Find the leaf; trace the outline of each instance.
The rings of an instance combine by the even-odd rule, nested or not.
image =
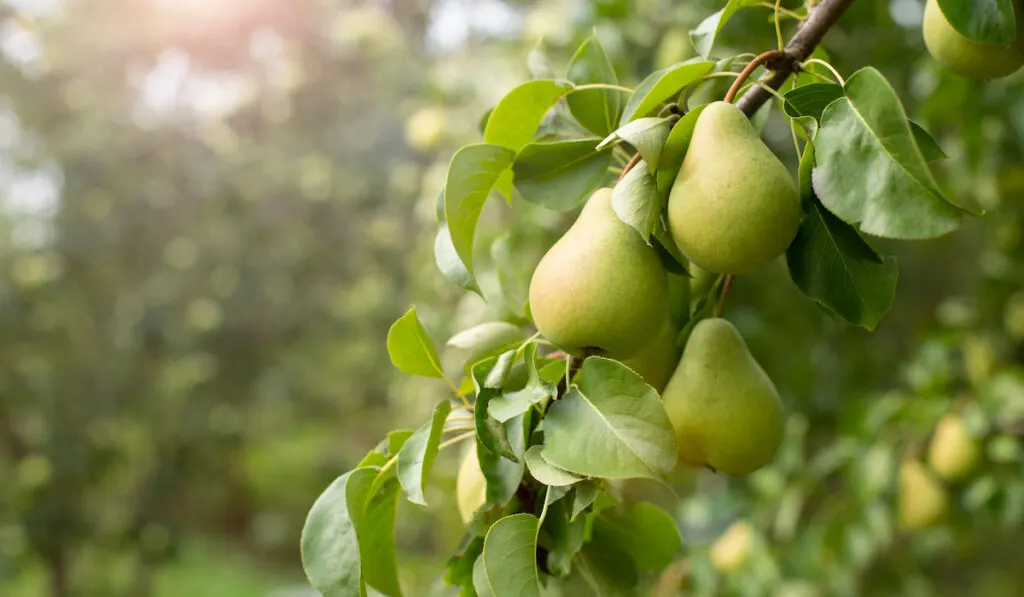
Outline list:
[[[584,201],[602,184],[612,160],[612,152],[599,152],[594,149],[599,141],[595,138],[565,141],[532,143],[525,146],[516,158],[512,168],[515,187],[527,202],[556,211],[570,211]]]
[[[915,141],[902,106],[893,89],[876,69],[866,68],[852,74],[845,87],[846,96],[833,102],[825,109],[815,141],[816,167],[813,172],[813,187],[822,204],[841,219],[849,223],[859,223],[862,232],[883,237],[905,239],[931,238],[950,232],[960,224],[960,210],[948,202],[939,189]]]
[[[658,224],[664,207],[657,189],[654,176],[650,173],[643,159],[632,168],[612,190],[611,205],[619,219],[636,230],[644,241],[650,244],[650,237]]]
[[[715,63],[706,61],[689,61],[656,71],[643,80],[630,98],[618,123],[621,127],[633,120],[646,116],[664,102],[672,97],[691,84],[695,83],[714,68]]]
[[[472,363],[484,358],[497,355],[511,348],[515,348],[525,339],[525,335],[521,328],[511,323],[500,321],[482,323],[460,332],[450,338],[447,343],[448,347],[464,350],[469,352],[468,362]]]
[[[640,572],[648,571],[659,572],[669,565],[682,550],[682,540],[676,523],[672,516],[657,506],[643,501],[629,505],[625,511],[604,511],[594,519],[593,530],[593,539],[598,542],[615,545],[629,553]]]
[[[657,187],[659,192],[667,197],[680,169],[692,137],[697,118],[707,105],[702,105],[691,110],[675,123],[665,143],[658,163],[657,174]]]
[[[568,486],[582,480],[581,478],[552,465],[544,459],[541,453],[542,447],[538,445],[534,445],[529,448],[525,455],[525,459],[527,467],[530,473],[536,480],[545,485],[552,486]]]
[[[583,547],[576,560],[581,570],[590,580],[591,586],[598,585],[600,597],[623,597],[635,595],[635,588],[639,581],[636,564],[626,552],[614,544],[600,543],[593,541],[588,541]]]
[[[489,508],[505,506],[519,487],[525,467],[523,459],[516,462],[503,457],[486,449],[477,437],[477,456],[480,467],[487,481],[485,506]],[[514,454],[525,454],[526,446],[526,437],[532,419],[530,410],[504,423],[505,433]]]
[[[786,115],[792,118],[803,116],[810,116],[819,121],[823,112],[830,103],[843,96],[843,87],[837,84],[827,83],[815,83],[795,88],[784,94],[784,111]]]
[[[575,486],[573,505],[570,520],[576,520],[579,514],[588,508],[596,499],[601,492],[601,487],[597,482],[590,480],[578,483]]]
[[[705,58],[709,56],[717,37],[728,21],[739,9],[759,4],[759,0],[729,0],[726,7],[703,20],[690,34],[691,43],[700,55]]]
[[[469,276],[473,277],[472,251],[477,222],[484,204],[502,173],[511,165],[515,156],[514,152],[496,145],[475,144],[464,146],[454,155],[450,163],[446,180],[444,206],[447,225],[454,250]]]
[[[794,283],[808,296],[834,314],[853,324],[872,330],[889,309],[894,298],[899,268],[894,257],[881,258],[860,236],[856,230],[826,210],[815,195],[810,180],[810,172],[814,164],[814,148],[808,144],[800,165],[800,185],[805,214],[795,239],[786,252],[787,264]]]
[[[483,562],[481,579],[494,597],[540,597],[540,583],[536,560],[536,551],[539,520],[531,514],[516,514],[501,519],[494,524],[487,533],[481,558]],[[474,585],[477,580],[474,574]]]
[[[938,4],[944,16],[953,29],[968,39],[979,44],[1010,46],[1015,40],[1018,33],[1015,21],[1013,0],[938,0]],[[1022,10],[1018,4],[1017,11]]]
[[[444,581],[451,586],[462,587],[473,587],[473,573],[474,565],[482,553],[484,541],[483,537],[474,536],[462,550],[450,557],[447,563]]]
[[[572,91],[566,97],[566,101],[573,116],[586,128],[597,135],[604,136],[614,129],[621,113],[624,101],[622,96],[624,92],[616,89],[586,89]],[[570,61],[567,76],[576,85],[594,84],[618,84],[618,79],[610,62],[596,37],[590,37],[580,46]]]
[[[395,541],[395,530],[397,502],[400,487],[394,478],[384,481],[379,491],[365,494],[365,509],[358,517],[353,514],[359,545],[363,578],[366,585],[385,595],[393,597],[401,597],[401,591],[398,577]],[[361,497],[360,491],[363,486],[350,483],[347,489],[349,504],[356,504]],[[380,480],[375,478],[369,485],[371,490],[375,489]]]
[[[913,121],[909,121],[910,126],[916,142],[924,157],[928,162],[938,160],[947,159],[949,156],[945,154],[934,138],[923,128]]]
[[[547,552],[546,568],[557,577],[566,577],[571,571],[573,559],[583,546],[589,521],[585,518],[579,519],[574,522],[570,520],[571,511],[567,502],[559,502],[549,508],[540,531],[538,542]]]
[[[393,456],[398,454],[404,444],[413,434],[415,430],[403,429],[390,431],[386,434],[387,452]]]
[[[491,587],[490,582],[487,576],[485,565],[482,557],[478,557],[474,564],[472,574],[473,586],[478,597],[494,597],[494,593]]]
[[[662,226],[659,225],[655,227],[654,233],[651,237],[650,243],[657,254],[663,266],[669,273],[681,276],[691,277],[684,264],[684,260],[679,253],[674,241],[667,230]]]
[[[437,352],[431,340],[417,317],[414,306],[391,326],[388,333],[386,344],[393,365],[401,371],[408,374],[434,378],[442,378],[443,374]]]
[[[500,356],[486,359],[473,366],[471,371],[477,398],[474,404],[474,414],[477,436],[486,450],[502,456],[514,462],[518,462],[518,458],[507,439],[505,426],[491,415],[488,408],[491,399],[501,396],[501,386],[514,358],[514,351],[510,351]]]
[[[472,273],[468,270],[455,250],[447,224],[442,224],[438,230],[435,240],[434,248],[435,262],[444,277],[461,288],[474,292],[482,296],[482,292],[476,282]]]
[[[544,404],[556,394],[556,387],[554,382],[548,382],[541,378],[537,365],[536,359],[537,345],[530,343],[524,350],[523,357],[528,370],[528,380],[526,385],[522,390],[505,394],[491,399],[488,405],[488,410],[491,416],[503,423],[524,412],[535,404]]]
[[[598,357],[585,359],[577,383],[566,395],[551,406],[544,420],[545,442],[542,454],[547,461],[555,466],[580,475],[607,478],[660,477],[672,471],[676,463],[676,449],[675,436],[657,392],[645,383],[641,377],[617,361]]]
[[[389,458],[386,454],[378,450],[371,450],[359,463],[356,468],[379,466],[386,464]]]
[[[438,447],[446,419],[451,410],[449,400],[443,399],[436,404],[430,422],[420,427],[405,443],[398,454],[397,475],[408,500],[419,505],[426,505],[423,492],[438,452]]]
[[[512,150],[513,154],[523,148],[533,137],[541,121],[557,100],[572,88],[571,84],[565,81],[543,80],[533,80],[516,87],[501,99],[489,116],[484,134],[484,143],[496,145]]]
[[[660,159],[661,154],[675,119],[670,117],[661,118],[647,117],[635,120],[621,127],[606,138],[597,146],[598,151],[619,140],[624,141],[632,146],[649,166],[652,175]]]

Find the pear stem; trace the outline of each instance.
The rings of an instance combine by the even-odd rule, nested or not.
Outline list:
[[[625,165],[619,177],[617,182],[621,182],[627,173],[640,161],[641,157],[640,153],[636,152],[632,157],[629,162]]]
[[[724,281],[722,289],[719,296],[718,301],[714,310],[714,317],[721,317],[724,309],[725,300],[731,285],[734,275],[732,274],[727,274]]]
[[[746,66],[739,74],[728,91],[724,99],[725,103],[733,103],[737,94],[748,77],[759,67],[771,60],[780,57],[784,55],[782,51],[773,49],[760,54],[750,61]]]

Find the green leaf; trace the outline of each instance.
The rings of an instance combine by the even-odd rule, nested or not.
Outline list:
[[[473,587],[473,574],[474,566],[483,550],[484,538],[479,536],[473,536],[463,549],[449,558],[446,567],[444,579],[447,584],[457,587]]]
[[[356,468],[379,466],[383,466],[388,461],[389,457],[384,453],[378,450],[371,450],[359,463]]]
[[[810,116],[819,121],[823,112],[830,103],[843,96],[843,87],[837,84],[827,83],[815,83],[793,89],[785,93],[784,111],[786,115],[792,118],[803,116]]]
[[[726,7],[703,20],[695,29],[690,32],[691,43],[700,55],[705,58],[709,56],[717,37],[728,21],[739,9],[759,4],[759,0],[729,0]]]
[[[358,538],[363,578],[366,585],[385,595],[392,597],[401,597],[401,591],[398,577],[395,541],[395,528],[398,496],[400,490],[398,482],[393,478],[383,482],[379,491],[373,493],[381,479],[368,479],[358,477],[353,479],[357,484],[350,482],[346,488],[349,507],[363,499],[366,507],[358,516],[351,511]],[[364,483],[369,480],[368,492]]]
[[[544,420],[545,430],[544,458],[555,466],[580,475],[606,478],[661,477],[672,471],[676,463],[675,435],[656,391],[645,383],[641,377],[616,360],[590,356],[585,360],[576,384],[566,395],[551,406]]]
[[[474,292],[482,297],[482,292],[476,282],[473,275],[466,267],[456,252],[447,224],[442,224],[439,228],[435,239],[434,250],[435,262],[444,277],[461,288]]]
[[[527,467],[530,473],[536,480],[545,485],[552,486],[568,486],[582,480],[581,478],[556,467],[545,460],[541,454],[542,448],[539,444],[529,447],[525,455],[525,459]]]
[[[525,467],[523,459],[515,462],[490,451],[483,446],[478,436],[477,441],[477,456],[480,467],[487,481],[485,506],[489,508],[505,506],[513,496],[520,485]],[[506,437],[514,454],[518,455],[525,454],[526,446],[526,438],[532,420],[531,412],[528,411],[504,423]]]
[[[604,136],[614,129],[619,118],[624,104],[623,91],[614,89],[587,89],[573,91],[566,96],[566,101],[573,116],[586,128],[597,135]],[[570,61],[567,76],[576,85],[595,84],[618,84],[618,79],[611,64],[597,39],[592,36],[582,44]]]
[[[450,338],[447,343],[448,347],[468,351],[469,355],[467,361],[472,364],[481,359],[500,354],[511,348],[515,348],[525,339],[525,335],[521,328],[508,322],[496,321],[482,323],[460,332]]]
[[[852,74],[845,87],[846,96],[833,102],[825,109],[815,141],[816,167],[813,173],[814,190],[824,206],[847,223],[859,223],[863,232],[877,236],[902,239],[918,239],[936,237],[954,230],[960,223],[960,210],[948,202],[939,189],[915,140],[902,106],[892,87],[876,69],[866,68]]]
[[[669,565],[682,550],[682,540],[674,518],[662,509],[650,503],[640,502],[629,505],[624,511],[606,510],[594,519],[593,530],[593,540],[603,543],[615,545],[628,552],[640,571],[650,571],[659,572]]]
[[[686,277],[691,277],[684,264],[684,261],[668,231],[663,226],[659,225],[655,227],[654,232],[650,239],[650,243],[657,254],[663,266],[669,273]]]
[[[528,380],[526,386],[521,390],[504,394],[499,397],[491,398],[488,404],[488,410],[491,416],[503,423],[523,413],[535,404],[546,404],[546,401],[554,397],[556,390],[555,383],[543,380],[537,367],[536,358],[537,349],[536,344],[529,344],[524,351],[523,357],[528,369]]]
[[[438,447],[446,419],[451,410],[449,400],[443,399],[436,404],[430,422],[420,427],[405,443],[398,454],[397,475],[409,501],[426,506],[423,491],[438,452]]]
[[[938,0],[938,5],[949,24],[959,33],[968,39],[979,44],[1009,46],[1015,41],[1018,34],[1015,20],[1013,0]],[[1023,10],[1018,4],[1017,10]]]
[[[512,150],[513,155],[530,142],[544,116],[559,99],[573,87],[566,81],[542,80],[534,80],[523,84],[512,90],[501,99],[489,116],[484,134],[484,143],[496,145]]]
[[[787,262],[792,280],[804,293],[830,312],[853,324],[872,330],[889,309],[894,298],[899,268],[894,257],[881,258],[860,236],[856,230],[826,210],[815,195],[810,180],[810,173],[814,163],[814,148],[808,144],[800,165],[800,186],[805,215],[795,239],[786,252]]]
[[[517,514],[500,519],[490,528],[484,542],[482,574],[474,574],[474,584],[482,595],[488,590],[495,597],[540,597],[540,583],[536,560],[537,537],[539,528],[539,520],[531,514]],[[483,588],[476,582],[479,575]]]
[[[512,164],[516,153],[498,145],[475,144],[462,147],[452,158],[447,174],[444,203],[445,217],[454,250],[469,276],[473,278],[473,266],[472,262],[473,244],[478,219],[484,204],[502,173]]]
[[[631,558],[629,554],[616,545],[592,541],[588,541],[577,556],[576,562],[581,571],[589,580],[589,584],[596,587],[602,597],[625,597],[635,595],[639,579],[636,564]]]
[[[696,82],[711,71],[715,66],[714,62],[702,61],[689,61],[656,71],[643,80],[630,98],[619,122],[620,127],[638,118],[644,117],[688,86]]]
[[[619,140],[625,141],[635,149],[649,166],[651,175],[654,171],[654,166],[659,163],[660,157],[675,118],[671,117],[660,118],[654,117],[648,117],[635,120],[621,127],[603,140],[596,148],[600,150]]]
[[[474,564],[472,573],[473,585],[478,597],[494,597],[494,593],[491,587],[490,582],[487,575],[483,557],[478,557]]]
[[[601,493],[601,488],[597,481],[588,480],[576,484],[574,488],[574,495],[572,512],[570,519],[575,521],[579,515],[591,505]]]
[[[526,201],[545,208],[558,211],[571,210],[584,201],[602,184],[612,160],[612,152],[599,152],[594,149],[599,141],[595,138],[564,141],[533,143],[526,145],[515,159],[513,170],[515,187]]]
[[[575,521],[570,520],[571,511],[568,502],[562,501],[550,506],[539,533],[538,544],[547,550],[546,568],[557,577],[566,577],[571,571],[573,559],[583,546],[589,521],[584,517]]]
[[[691,140],[697,118],[707,105],[702,105],[691,110],[675,123],[665,143],[658,163],[657,174],[657,187],[659,192],[667,197],[680,169]]]
[[[915,122],[911,121],[909,123],[916,142],[926,160],[930,162],[938,160],[947,159],[949,156],[945,154],[934,138],[923,128]]]
[[[500,455],[514,462],[518,462],[518,456],[514,453],[506,435],[506,429],[502,423],[490,415],[488,406],[491,399],[501,396],[501,386],[514,361],[515,351],[509,351],[499,356],[486,359],[473,366],[472,377],[476,393],[474,408],[475,424],[478,438],[487,450]]]
[[[618,218],[636,230],[646,243],[650,244],[650,237],[660,222],[660,217],[664,207],[661,195],[657,192],[655,178],[650,172],[645,161],[641,160],[632,168],[612,190],[611,205]]]
[[[411,307],[409,311],[395,322],[389,330],[386,343],[390,358],[394,366],[404,373],[426,377],[439,378],[443,377],[438,354],[431,340],[417,317],[415,307]]]
[[[413,434],[415,430],[403,429],[389,431],[386,435],[387,450],[389,454],[393,456],[398,454],[404,444]]]

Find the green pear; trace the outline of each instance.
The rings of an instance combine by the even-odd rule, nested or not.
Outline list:
[[[968,430],[962,417],[955,413],[949,413],[942,418],[937,425],[930,443],[928,453],[928,463],[933,472],[940,478],[947,481],[956,481],[962,479],[972,471],[980,459],[980,449],[978,443]]]
[[[649,345],[633,357],[621,362],[643,377],[644,381],[660,393],[664,390],[678,363],[682,351],[677,342],[679,330],[672,321],[666,321],[661,330],[652,340]]]
[[[795,237],[802,215],[799,191],[789,171],[762,141],[744,113],[734,105],[719,101],[707,105],[697,119],[692,139],[668,201],[668,222],[671,233],[680,250],[694,263],[707,270],[718,273],[743,273],[767,264],[783,253]]]
[[[961,76],[979,79],[989,79],[1005,77],[1019,70],[1024,63],[1024,11],[1020,5],[1015,6],[1017,13],[1017,37],[1013,44],[1005,46],[976,43],[956,31],[946,18],[936,0],[928,0],[924,13],[923,24],[923,33],[926,46],[932,56],[950,71]]]
[[[456,482],[456,489],[457,503],[461,518],[466,525],[472,521],[475,512],[485,504],[487,482],[480,468],[477,456],[476,442],[472,441],[466,453],[458,471]]]
[[[921,463],[915,459],[907,459],[900,465],[897,510],[897,522],[900,528],[907,531],[919,530],[934,524],[944,516],[949,506],[946,492],[942,485],[932,477]]]
[[[570,229],[544,255],[533,274],[529,290],[530,308],[537,329],[553,344],[564,351],[578,356],[582,354],[610,355],[621,360],[638,354],[661,329],[668,316],[668,288],[667,275],[654,249],[645,243],[637,232],[618,218],[611,207],[611,189],[604,188],[593,194]]]
[[[779,395],[773,383],[752,356],[736,328],[724,318],[704,319],[695,325],[687,342],[680,362],[662,395],[665,408],[676,434],[679,462],[690,466],[707,467],[732,475],[747,475],[771,462],[782,440],[785,415]]]

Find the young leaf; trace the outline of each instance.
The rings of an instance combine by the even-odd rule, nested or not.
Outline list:
[[[803,116],[810,116],[819,121],[824,110],[830,103],[843,96],[843,87],[837,84],[827,83],[815,83],[793,89],[785,93],[784,111],[786,115],[792,118]]]
[[[676,523],[672,516],[657,506],[643,501],[629,505],[624,511],[607,510],[594,518],[592,539],[600,543],[616,545],[629,553],[640,571],[661,571],[671,563],[682,549],[682,540]]]
[[[574,522],[570,520],[571,511],[568,502],[563,501],[550,506],[539,535],[538,544],[547,550],[547,569],[557,577],[566,577],[571,571],[573,559],[583,546],[589,521],[585,518],[578,519]]]
[[[1020,33],[1017,29],[1015,21],[1013,0],[938,0],[938,4],[944,17],[955,30],[968,39],[979,44],[1006,46],[1012,44]],[[1022,10],[1018,4],[1017,11]]]
[[[579,515],[591,505],[597,498],[601,492],[601,488],[597,481],[588,480],[576,484],[574,488],[574,494],[573,505],[570,520],[575,521]]]
[[[859,223],[862,231],[876,236],[904,239],[920,239],[940,236],[953,230],[959,225],[961,212],[942,195],[915,140],[902,106],[895,92],[881,74],[873,68],[864,68],[850,76],[845,87],[846,96],[836,100],[825,109],[815,141],[816,167],[813,172],[813,188],[824,206],[847,223]]]
[[[507,439],[505,426],[488,412],[489,401],[501,395],[501,386],[513,362],[515,351],[508,351],[500,356],[489,358],[473,366],[472,374],[476,395],[474,413],[477,436],[484,447],[489,451],[502,456],[514,462],[520,461],[517,454],[513,452],[512,447]]]
[[[438,451],[438,447],[446,419],[451,410],[449,400],[445,399],[438,402],[434,409],[430,422],[420,427],[404,444],[398,454],[397,475],[408,500],[417,504],[426,505],[423,492]]]
[[[895,257],[881,258],[860,236],[856,230],[826,210],[815,195],[810,181],[814,160],[813,146],[807,145],[800,166],[800,185],[805,214],[795,239],[785,254],[791,277],[796,285],[808,296],[834,314],[851,323],[872,330],[889,309],[894,298],[898,269]]]
[[[387,463],[389,458],[385,453],[378,450],[372,450],[358,463],[357,468],[367,467],[382,466]]]
[[[542,447],[538,445],[534,445],[529,448],[525,455],[525,459],[527,467],[531,475],[539,482],[549,486],[568,486],[582,480],[581,478],[552,465],[544,459],[541,453]]]
[[[535,404],[542,404],[556,394],[556,387],[554,382],[548,382],[541,378],[536,361],[537,345],[531,343],[524,349],[523,358],[528,370],[528,380],[526,386],[521,390],[490,399],[488,410],[491,416],[503,423],[524,412]]]
[[[652,175],[655,167],[659,162],[661,154],[675,119],[670,117],[661,118],[647,117],[635,120],[621,127],[602,141],[596,148],[600,150],[618,140],[624,141],[632,146],[649,166]]]
[[[515,348],[526,338],[520,327],[507,322],[496,321],[482,323],[460,332],[450,338],[447,343],[448,347],[469,351],[467,361],[472,364],[481,359],[500,354],[511,348]]]
[[[513,167],[514,185],[525,200],[536,205],[557,211],[571,210],[584,201],[600,186],[612,161],[612,152],[597,152],[595,148],[599,140],[595,138],[564,141],[532,143],[525,146],[516,158]]]
[[[566,81],[542,80],[533,80],[518,86],[503,97],[491,113],[488,119],[484,134],[484,143],[505,147],[514,153],[519,151],[531,140],[544,116],[559,99],[573,87]]]
[[[501,519],[490,528],[485,539],[483,553],[481,557],[483,562],[481,580],[485,586],[479,587],[474,574],[474,584],[482,595],[488,588],[494,597],[540,597],[540,583],[536,560],[537,537],[539,528],[539,520],[531,514],[516,514]]]
[[[469,276],[473,276],[472,251],[477,222],[484,204],[501,175],[513,163],[515,152],[501,146],[488,144],[475,144],[463,147],[452,158],[447,174],[444,203],[445,217],[454,250]]]
[[[702,61],[689,61],[659,70],[650,75],[638,86],[629,100],[618,123],[620,127],[638,118],[646,116],[664,102],[672,97],[688,86],[696,82],[714,68],[714,62]]]
[[[697,118],[707,105],[702,105],[691,110],[675,123],[665,143],[658,163],[657,174],[657,186],[659,193],[667,197],[680,169],[692,137]]]
[[[392,456],[397,455],[406,441],[413,435],[414,430],[404,429],[390,431],[386,435],[386,444],[388,454]]]
[[[390,358],[395,367],[407,374],[436,378],[443,377],[438,354],[433,344],[416,315],[415,307],[411,307],[409,311],[395,322],[389,330],[386,343]]]
[[[614,129],[621,113],[624,101],[622,91],[614,89],[586,89],[573,91],[565,98],[573,116],[586,128],[597,135],[604,136]],[[582,44],[570,61],[567,76],[574,83],[578,85],[601,83],[616,85],[619,81],[603,49],[595,37],[591,37]]]
[[[709,56],[718,35],[732,16],[740,9],[744,7],[759,5],[759,0],[728,0],[726,7],[703,20],[690,34],[691,42],[700,55],[705,58]]]
[[[909,123],[916,142],[924,157],[929,162],[948,158],[936,141],[927,131],[915,122],[911,121]]]
[[[515,493],[521,482],[525,466],[522,458],[517,462],[512,461],[486,449],[477,437],[477,454],[478,462],[487,481],[485,508],[504,507]],[[504,423],[505,433],[513,453],[517,455],[525,455],[526,445],[526,438],[532,419],[531,412],[528,411]]]
[[[585,360],[575,387],[551,406],[545,419],[545,442],[542,454],[548,462],[560,468],[580,475],[607,478],[647,477],[658,478],[670,472],[676,465],[676,444],[673,430],[656,391],[645,383],[641,377],[617,361],[598,357],[592,357]]]
[[[659,222],[664,206],[661,200],[661,195],[657,192],[655,178],[650,172],[645,161],[641,159],[622,179],[612,190],[611,205],[619,219],[634,228],[647,243]]]

